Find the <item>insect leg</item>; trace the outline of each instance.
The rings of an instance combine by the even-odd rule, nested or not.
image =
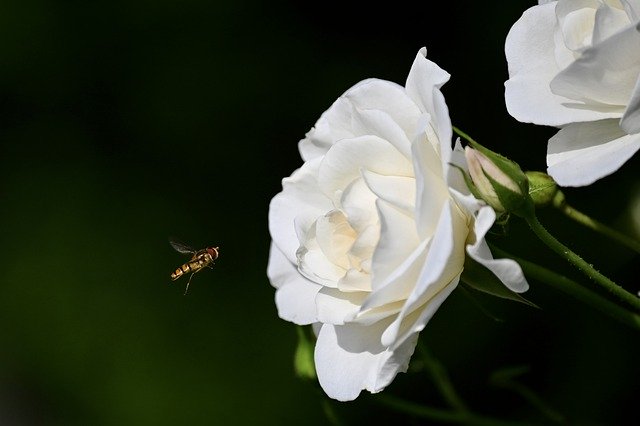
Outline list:
[[[203,269],[198,269],[191,274],[186,286],[184,294],[186,297],[186,295],[188,291],[189,285],[193,276],[197,273],[201,271]]]
[[[191,274],[189,279],[186,285],[185,291],[184,294],[186,296],[192,277],[194,276],[197,271]]]

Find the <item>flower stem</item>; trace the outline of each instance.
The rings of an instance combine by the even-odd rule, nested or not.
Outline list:
[[[478,143],[475,140],[466,133],[461,130],[455,126],[452,125],[452,129],[457,135],[466,140],[474,143]]]
[[[532,230],[538,237],[542,241],[550,248],[576,267],[588,277],[604,289],[618,298],[629,306],[640,312],[640,298],[628,292],[610,279],[598,271],[590,264],[585,261],[578,255],[560,242],[552,235],[548,232],[538,220],[534,213],[533,213],[524,218]]]
[[[523,426],[527,424],[516,422],[492,418],[466,412],[452,411],[439,409],[408,401],[389,395],[384,395],[380,394],[375,397],[385,405],[393,409],[410,415],[416,417],[444,423],[450,423],[467,424],[481,426]]]
[[[599,310],[610,317],[640,331],[640,315],[636,314],[625,309],[596,293],[582,286],[576,282],[564,276],[537,264],[520,258],[491,245],[492,252],[499,257],[510,258],[514,260],[519,264],[526,275],[535,279],[539,282],[550,286],[555,289],[559,290]]]
[[[336,426],[341,426],[346,425],[340,418],[337,414],[331,402],[325,399],[322,399],[322,408],[326,418],[331,425]]]
[[[460,412],[468,412],[466,405],[459,396],[455,390],[446,370],[442,364],[432,355],[426,346],[420,341],[417,348],[426,368],[428,369],[436,386],[445,400],[449,405],[452,408]]]
[[[640,253],[640,242],[621,233],[590,217],[574,208],[568,204],[564,195],[561,191],[558,191],[555,196],[552,202],[553,206],[569,218],[577,222],[618,242],[624,245],[638,253]]]
[[[520,366],[506,367],[495,371],[490,375],[489,383],[494,386],[509,390],[519,395],[530,404],[537,409],[547,418],[552,422],[561,424],[565,423],[565,419],[563,415],[555,410],[530,388],[518,382],[515,378],[529,371],[529,366]]]

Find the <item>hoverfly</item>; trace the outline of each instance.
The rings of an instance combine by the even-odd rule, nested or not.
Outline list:
[[[176,280],[186,273],[191,273],[185,289],[185,295],[187,294],[190,282],[193,276],[194,275],[202,270],[206,267],[212,268],[214,262],[219,256],[219,247],[209,247],[197,251],[182,243],[170,239],[169,241],[172,247],[177,251],[184,254],[188,254],[192,255],[191,259],[176,269],[171,275],[172,282]]]

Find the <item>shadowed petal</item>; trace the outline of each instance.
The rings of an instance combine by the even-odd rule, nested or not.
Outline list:
[[[510,259],[494,259],[484,237],[493,224],[496,216],[494,210],[490,207],[486,206],[481,208],[477,215],[474,228],[475,228],[476,242],[467,246],[467,252],[474,260],[483,265],[491,271],[510,289],[515,292],[519,293],[527,291],[529,287],[528,283],[518,263]]]
[[[624,30],[610,37],[599,44],[585,50],[576,60],[563,70],[551,81],[550,86],[553,93],[587,104],[588,109],[594,109],[600,104],[620,107],[619,111],[620,115],[624,112],[640,72],[640,33],[635,26],[631,26]]]
[[[362,168],[384,175],[401,176],[413,176],[412,163],[404,157],[396,148],[387,141],[374,136],[362,136],[352,139],[346,139],[334,144],[330,151],[323,158],[319,171],[319,184],[324,193],[339,200],[339,196],[345,188],[360,176]]]
[[[406,212],[396,207],[389,203],[379,199],[376,203],[380,217],[381,227],[380,237],[373,256],[373,280],[372,287],[374,291],[379,289],[381,283],[385,282],[386,278],[398,268],[420,243],[416,230],[414,218]]]
[[[414,351],[418,335],[411,336],[393,352],[380,344],[379,336],[389,322],[383,321],[376,324],[365,326],[354,324],[350,324],[342,326],[323,325],[318,336],[315,352],[315,363],[319,382],[323,389],[329,397],[342,401],[354,400],[365,389],[375,394],[390,384],[397,374],[407,370],[410,358]]]
[[[561,186],[583,186],[591,183],[618,170],[640,147],[640,134],[632,135],[626,135],[620,128],[617,120],[604,120],[596,122],[571,124],[559,131],[549,142],[547,153],[548,174]]]
[[[400,336],[403,330],[402,325],[406,318],[419,309],[429,311],[429,315],[424,316],[420,314],[414,317],[414,321],[430,317],[435,311],[428,308],[433,302],[438,306],[446,296],[441,300],[435,296],[446,288],[457,284],[457,279],[462,271],[464,262],[464,244],[468,235],[467,218],[458,212],[456,208],[452,206],[453,202],[447,202],[442,210],[441,216],[431,243],[420,275],[402,310],[394,322],[384,333],[382,339],[383,344],[391,346],[402,340]],[[415,332],[422,329],[425,323],[416,323],[410,332]],[[437,304],[435,300],[440,300]]]
[[[276,195],[271,201],[269,211],[269,228],[270,234],[280,249],[291,262],[296,262],[296,252],[300,244],[296,231],[296,220],[299,227],[307,229],[314,223],[317,218],[332,209],[331,201],[318,190],[317,171],[320,165],[320,158],[306,163],[288,178],[283,179],[283,191]]]
[[[317,294],[321,287],[303,277],[298,271],[295,265],[291,263],[277,246],[273,242],[271,245],[267,274],[273,286],[277,288],[275,299],[280,318],[301,325],[305,325],[317,322],[315,300]]]
[[[640,133],[640,74],[639,76],[625,112],[620,123],[620,127],[628,134],[633,134]]]
[[[337,325],[342,325],[349,321],[353,320],[360,310],[362,303],[368,295],[368,292],[344,292],[337,289],[329,288],[325,287],[318,292],[316,299],[316,303],[318,315],[318,321],[323,323]]]

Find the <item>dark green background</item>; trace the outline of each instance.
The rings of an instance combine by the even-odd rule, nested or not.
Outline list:
[[[201,1],[84,1],[4,0],[0,5],[0,236],[2,247],[0,282],[0,425],[326,424],[316,385],[295,379],[292,366],[296,329],[278,318],[266,274],[269,242],[267,223],[268,202],[280,189],[280,180],[301,165],[296,144],[335,98],[358,81],[373,76],[403,83],[418,48],[428,46],[428,56],[454,76],[444,89],[454,123],[484,143],[532,169],[544,169],[545,142],[554,130],[518,123],[507,115],[502,96],[506,70],[502,47],[509,27],[533,1],[485,2],[396,2],[382,6],[315,2]],[[446,366],[463,396],[477,411],[515,419],[545,419],[516,395],[487,385],[492,370],[511,365],[527,365],[531,369],[521,380],[577,424],[619,424],[625,415],[636,414],[639,351],[638,334],[534,281],[529,295],[543,310],[482,298],[484,306],[506,321],[496,323],[456,292],[438,313],[422,336]],[[636,159],[610,178],[588,188],[566,191],[577,206],[631,233],[629,202],[638,192]],[[606,272],[638,291],[637,256],[547,211],[548,225]],[[171,234],[198,247],[220,245],[222,254],[214,269],[195,276],[188,296],[183,297],[184,279],[170,286],[169,273],[185,259],[166,243]],[[401,375],[386,392],[437,406],[443,406],[426,374]],[[402,421],[365,394],[356,403],[332,405],[347,424],[364,424],[387,417]],[[519,223],[513,223],[513,238],[500,244],[578,278],[537,243]]]

